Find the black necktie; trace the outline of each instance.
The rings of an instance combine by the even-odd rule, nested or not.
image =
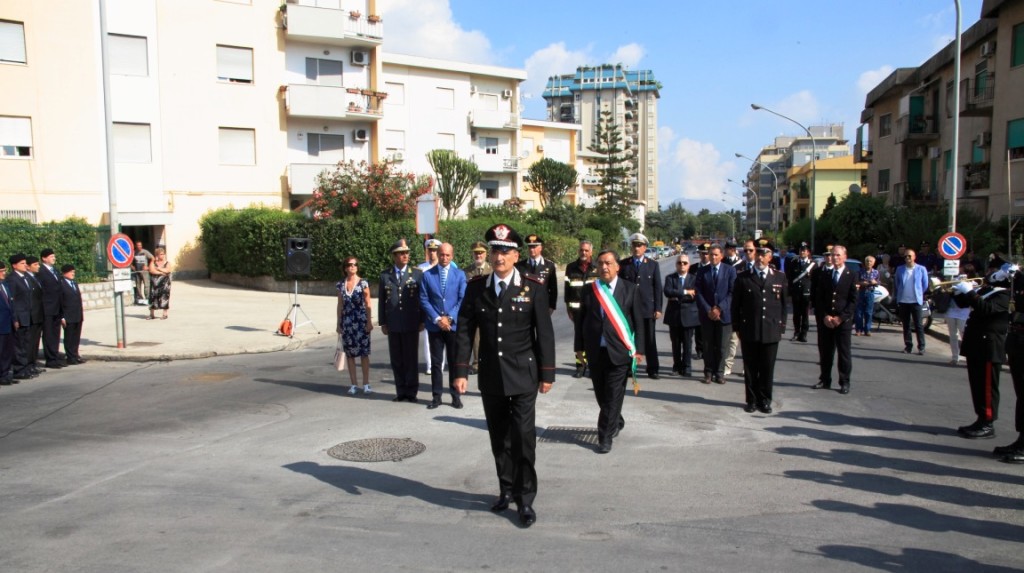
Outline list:
[[[712,275],[714,284],[717,285],[718,271],[717,265],[716,267],[713,267]]]
[[[506,285],[505,281],[499,281],[498,286],[498,298],[499,302],[502,301],[506,290]]]
[[[833,270],[833,280],[834,286],[838,284],[839,277],[839,273],[838,269],[834,269],[836,270]]]
[[[765,271],[761,270],[759,274],[760,274],[760,279],[762,283],[764,282],[766,278],[766,274]]]

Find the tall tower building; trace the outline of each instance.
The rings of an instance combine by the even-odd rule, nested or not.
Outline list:
[[[547,107],[547,119],[551,121],[580,124],[583,131],[577,141],[577,156],[585,161],[597,156],[587,149],[593,142],[602,111],[610,110],[623,138],[622,146],[633,156],[633,172],[640,209],[640,221],[646,211],[658,211],[657,147],[657,102],[660,97],[661,84],[655,78],[651,70],[629,70],[620,64],[605,64],[597,66],[580,66],[575,73],[549,77],[543,94]],[[584,188],[597,179],[581,173]]]

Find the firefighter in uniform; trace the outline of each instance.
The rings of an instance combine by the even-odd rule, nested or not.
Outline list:
[[[579,258],[566,266],[565,273],[565,279],[564,300],[569,320],[575,325],[575,315],[580,307],[581,293],[583,288],[587,287],[598,278],[597,267],[592,261],[593,249],[591,241],[584,240],[580,242],[578,252]],[[575,368],[574,378],[582,378],[587,368],[585,351],[576,351],[575,358]]]
[[[515,265],[519,257],[520,238],[514,230],[501,223],[486,232],[493,273],[476,277],[468,283],[458,319],[453,386],[460,394],[466,391],[473,336],[480,331],[478,382],[499,483],[499,496],[490,509],[496,512],[505,511],[513,500],[517,505],[520,525],[530,527],[538,519],[532,506],[537,492],[537,477],[535,469],[536,439],[535,419],[537,394],[549,392],[555,378],[555,345],[547,287],[539,277],[522,273]]]
[[[809,311],[811,304],[812,282],[812,273],[816,263],[811,259],[810,246],[804,241],[798,248],[798,257],[786,264],[786,273],[789,283],[793,307],[793,336],[791,340],[806,342],[809,325]]]
[[[558,293],[557,278],[557,271],[555,263],[543,257],[543,239],[535,234],[529,234],[525,240],[530,255],[516,265],[520,272],[535,275],[546,285],[551,314],[556,309]]]
[[[775,249],[769,241],[761,240],[757,246],[755,266],[751,270],[740,272],[733,287],[732,309],[733,329],[739,336],[743,358],[745,375],[746,401],[745,411],[751,413],[756,410],[767,414],[773,412],[771,407],[775,364],[779,343],[786,326],[786,313],[787,279],[781,273],[770,266]]]
[[[1006,265],[991,272],[986,278],[987,284],[979,289],[974,288],[974,283],[963,281],[953,286],[954,299],[959,306],[972,309],[967,321],[961,346],[961,355],[966,358],[972,400],[977,420],[972,424],[958,428],[958,434],[969,439],[991,438],[995,436],[993,424],[998,415],[999,399],[999,379],[1001,367],[1006,358],[1005,345],[1009,322],[1010,284],[1010,273]]]
[[[1024,274],[1015,268],[1012,284],[1012,300],[1011,317],[1006,345],[1006,351],[1016,396],[1015,415],[1015,428],[1018,433],[1017,440],[1006,446],[996,447],[993,452],[1002,462],[1019,464],[1024,462]]]

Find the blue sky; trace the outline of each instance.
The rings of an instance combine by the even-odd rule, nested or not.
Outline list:
[[[750,104],[755,102],[806,124],[844,123],[846,136],[852,143],[867,92],[896,68],[919,65],[952,40],[956,31],[954,2],[947,0],[718,0],[633,1],[587,0],[495,2],[480,0],[377,0],[385,19],[385,51],[527,69],[530,78],[524,83],[524,117],[544,119],[545,113],[541,92],[548,75],[574,72],[577,66],[620,62],[634,69],[650,69],[663,84],[659,106],[659,199],[663,208],[677,201],[689,210],[739,208],[743,189],[727,179],[744,180],[750,162],[734,156],[735,152],[752,157],[776,136],[803,133],[796,125],[768,113],[752,111]],[[961,0],[964,31],[979,19],[981,0]]]

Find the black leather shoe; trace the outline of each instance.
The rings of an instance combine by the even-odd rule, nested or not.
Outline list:
[[[33,375],[31,373],[27,372],[23,372],[14,375],[13,378],[15,381],[32,379]]]
[[[612,449],[612,444],[611,440],[598,444],[597,453],[602,454],[609,453]]]
[[[47,368],[60,369],[66,366],[66,364],[60,362],[50,361],[45,363],[45,367]]]
[[[683,369],[681,373],[680,374],[685,377],[691,377],[692,375],[692,370],[690,369]]]
[[[1024,449],[1020,449],[1014,452],[1009,453],[999,459],[1000,462],[1014,464],[1024,464]]]
[[[582,378],[583,374],[584,368],[582,364],[578,365],[577,365],[576,369],[573,375],[574,378]]]
[[[453,399],[452,404],[453,408],[457,409],[461,409],[463,408],[463,404],[460,398],[456,396]]]
[[[819,382],[818,383],[810,387],[813,389],[830,389],[831,387],[831,383]]]
[[[756,411],[756,409],[753,403],[747,403],[744,408],[744,411],[748,413],[752,413]]]
[[[801,336],[796,340],[799,342],[806,343],[807,341],[807,340],[806,336]]]
[[[406,398],[402,396],[397,396],[391,399],[392,402],[401,402],[405,400]]]
[[[959,429],[958,432],[961,436],[970,439],[987,439],[994,438],[995,436],[994,428],[989,424],[983,424],[973,427],[967,427]]]
[[[904,354],[911,354],[912,352],[912,347],[905,347],[903,351]]]
[[[726,382],[724,378],[724,376],[716,375],[714,378],[714,382],[717,384],[725,384]]]
[[[518,512],[521,525],[525,528],[532,526],[536,521],[537,517],[535,512],[531,506],[527,505],[519,506]]]
[[[415,397],[405,397],[406,402],[415,403],[413,404],[418,403],[418,399]]]
[[[510,505],[512,497],[511,492],[503,491],[499,495],[499,496],[489,510],[493,512],[498,512],[506,510]]]
[[[623,421],[613,432],[610,437],[613,439],[618,437],[625,424]]]
[[[13,384],[13,379],[7,378],[3,378],[5,379],[0,379],[0,385],[8,386]]]
[[[769,402],[766,401],[758,406],[758,410],[762,413],[767,414],[771,414],[773,411]]]
[[[69,360],[68,363],[69,364],[79,365],[84,364],[88,361],[87,360],[80,357],[79,357],[72,360]]]
[[[839,393],[845,395],[850,393],[850,389],[849,385],[842,385],[839,390]]]
[[[441,404],[442,403],[438,400],[433,400],[432,402],[427,405],[427,409],[434,409],[438,408]]]
[[[1024,450],[1024,439],[1017,439],[1019,440],[1005,446],[998,446],[994,448],[993,455],[1000,456],[1010,454],[1019,450]]]
[[[655,372],[651,373],[648,373],[648,377],[651,379],[656,379],[654,380],[660,379],[660,377],[659,373]]]
[[[702,382],[704,384],[711,384],[712,382],[713,377],[710,375],[706,374],[703,379]]]

